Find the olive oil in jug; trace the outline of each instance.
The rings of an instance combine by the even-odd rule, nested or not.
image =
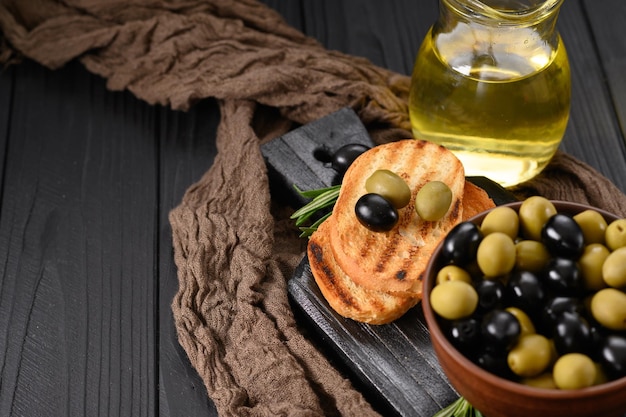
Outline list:
[[[467,176],[485,176],[505,186],[514,185],[534,177],[547,165],[559,146],[568,122],[570,103],[570,75],[568,59],[563,42],[555,28],[556,17],[561,0],[548,0],[532,7],[520,0],[514,2],[517,8],[505,8],[511,1],[501,0],[490,5],[487,0],[440,0],[440,18],[426,36],[418,53],[412,77],[409,104],[412,129],[415,137],[439,143],[454,152],[463,163]]]

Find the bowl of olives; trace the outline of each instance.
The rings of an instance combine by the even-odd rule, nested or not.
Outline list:
[[[550,200],[537,196],[522,201],[499,206],[459,224],[449,232],[433,253],[424,275],[422,307],[436,355],[451,384],[466,400],[487,417],[548,416],[555,417],[610,416],[621,417],[626,415],[626,220],[605,211],[581,204]]]

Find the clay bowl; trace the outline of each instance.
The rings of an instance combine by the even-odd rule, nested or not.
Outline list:
[[[441,249],[441,244],[433,254],[425,274],[424,283],[423,309],[434,349],[442,368],[453,387],[475,407],[487,417],[586,417],[591,416],[614,417],[623,417],[626,413],[626,377],[599,385],[577,390],[544,389],[526,386],[497,376],[479,367],[467,358],[450,343],[442,332],[429,302],[429,296],[435,282]],[[552,201],[559,212],[573,215],[591,207],[573,203]],[[618,217],[614,215],[597,209],[609,223]],[[469,220],[479,224],[488,212],[484,212]],[[506,204],[517,211],[522,202]]]

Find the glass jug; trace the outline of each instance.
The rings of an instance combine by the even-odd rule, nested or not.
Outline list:
[[[559,146],[568,122],[570,106],[570,68],[565,48],[555,25],[562,0],[439,0],[439,17],[426,36],[417,55],[412,77],[409,104],[412,129],[415,137],[439,143],[454,152],[464,165],[466,176],[485,176],[506,187],[514,185],[534,177],[547,165]]]

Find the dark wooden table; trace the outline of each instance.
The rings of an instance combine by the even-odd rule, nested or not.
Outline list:
[[[215,411],[203,385],[177,342],[169,305],[177,286],[167,214],[180,200],[185,189],[209,168],[216,153],[214,138],[219,117],[216,103],[209,98],[185,113],[147,105],[126,92],[108,92],[104,80],[87,72],[78,62],[54,72],[28,61],[0,72],[0,416],[215,416]],[[573,96],[570,123],[561,149],[597,168],[626,192],[626,39],[623,35],[626,7],[624,0],[567,0],[563,6],[558,26],[568,48],[572,70]],[[409,75],[420,41],[437,15],[437,0],[265,0],[297,28],[322,42],[326,47],[369,58],[378,65]]]

